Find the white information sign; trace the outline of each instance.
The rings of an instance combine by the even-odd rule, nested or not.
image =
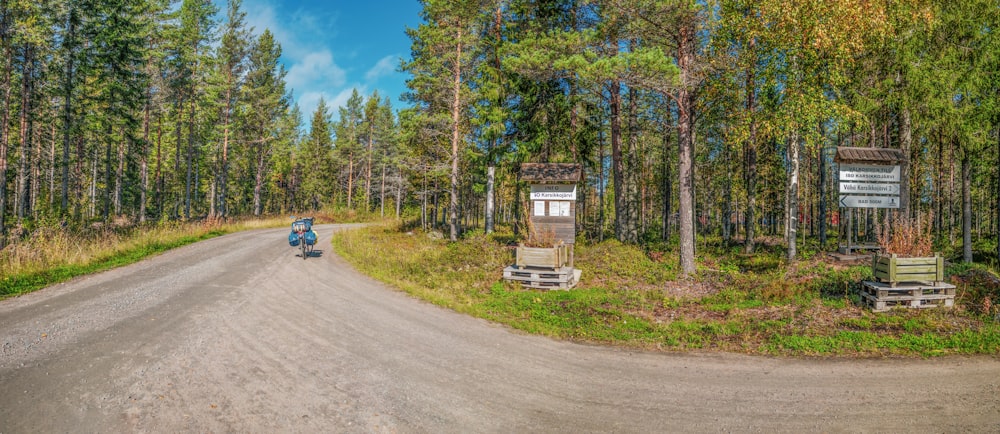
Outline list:
[[[868,194],[899,195],[900,191],[900,184],[896,183],[865,183],[841,182],[839,185],[839,193],[845,193]]]
[[[560,201],[553,204],[558,204],[558,214],[553,213],[553,215],[557,215],[561,217],[570,217],[570,208],[571,202],[567,201]]]
[[[891,208],[895,209],[900,207],[899,198],[898,196],[867,196],[845,195],[840,195],[840,206],[848,208]]]
[[[840,164],[839,180],[843,181],[898,182],[900,181],[900,165],[878,165],[844,164]]]
[[[546,202],[544,201],[535,201],[533,202],[534,206],[534,216],[545,216],[546,206]]]
[[[576,200],[576,185],[558,184],[535,184],[531,186],[530,200]]]

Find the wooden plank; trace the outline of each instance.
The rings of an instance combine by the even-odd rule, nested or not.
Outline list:
[[[884,296],[867,294],[876,298],[881,301],[902,301],[927,300],[954,299],[955,295],[941,294],[923,294],[901,295],[888,295]]]
[[[866,284],[860,289],[864,292],[877,297],[902,296],[920,296],[943,295],[954,297],[956,293],[955,287],[951,285],[939,287],[929,286],[914,286],[910,285],[906,287],[880,287]]]
[[[862,293],[862,300],[866,306],[877,312],[886,311],[896,307],[917,308],[954,307],[954,298],[932,299],[893,300],[882,300],[876,297]]]
[[[936,268],[936,264],[919,264],[909,265],[897,264],[897,274],[919,274],[923,273],[928,274],[936,274],[937,270]]]
[[[874,311],[879,312],[888,310],[896,307],[917,308],[950,307],[954,306],[956,286],[950,284],[930,285],[902,284],[894,288],[889,284],[882,282],[865,281],[859,294],[863,303]]]
[[[900,283],[897,288],[899,289],[916,288],[944,288],[953,289],[957,286],[947,283],[942,283],[930,285],[915,283]],[[890,287],[887,283],[874,281],[862,281],[863,285],[881,289],[889,289]]]
[[[509,266],[504,269],[504,279],[509,281],[516,282],[523,286],[538,289],[570,289],[576,284],[581,271],[568,267],[563,267],[556,269],[520,269],[515,266]]]
[[[929,265],[936,265],[935,257],[920,257],[914,258],[900,257],[896,257],[896,264],[902,266]]]

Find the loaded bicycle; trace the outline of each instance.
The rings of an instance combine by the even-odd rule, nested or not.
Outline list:
[[[313,221],[312,217],[297,218],[293,216],[293,222],[291,225],[291,232],[288,237],[289,244],[293,247],[299,247],[301,251],[301,256],[304,260],[311,254],[318,239],[317,233],[312,229]]]

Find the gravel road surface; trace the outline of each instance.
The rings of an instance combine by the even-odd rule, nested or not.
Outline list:
[[[322,247],[304,261],[287,243],[285,229],[261,230],[228,235],[181,248],[139,263],[0,302],[0,433],[75,432],[843,432],[1000,432],[1000,359],[994,357],[861,360],[782,359],[724,354],[656,354],[563,342],[531,336],[418,301],[359,274],[330,251],[329,241],[345,225],[317,225]]]

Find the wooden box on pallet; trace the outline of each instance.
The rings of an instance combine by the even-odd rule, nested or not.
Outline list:
[[[527,247],[520,243],[516,250],[516,265],[519,267],[541,267],[555,269],[560,268],[566,265],[568,260],[567,244],[560,243],[553,247]]]
[[[895,254],[877,256],[873,264],[873,275],[878,281],[887,283],[893,287],[902,282],[931,282],[938,285],[944,281],[944,259],[936,253],[934,257],[913,257],[909,258],[899,257]]]

